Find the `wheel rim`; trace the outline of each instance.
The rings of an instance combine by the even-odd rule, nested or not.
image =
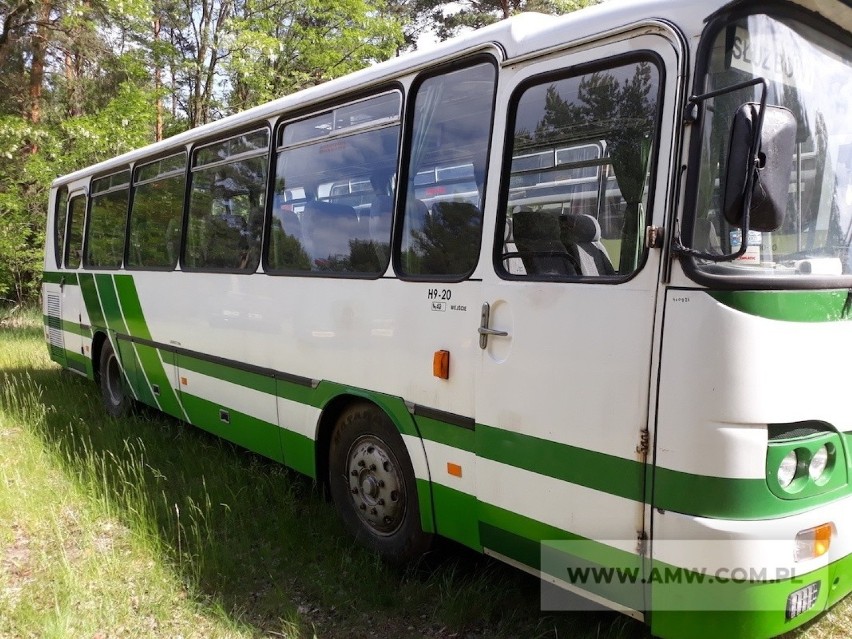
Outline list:
[[[347,475],[349,490],[355,511],[363,522],[375,533],[384,536],[390,535],[397,531],[402,524],[405,513],[405,485],[396,459],[382,440],[372,435],[366,435],[357,439],[350,448],[347,455]]]
[[[106,387],[109,400],[114,406],[118,406],[123,401],[123,392],[120,368],[116,357],[113,355],[108,358],[105,374]]]

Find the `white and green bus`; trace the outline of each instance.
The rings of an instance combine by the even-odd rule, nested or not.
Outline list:
[[[118,417],[137,404],[149,405],[326,483],[342,519],[360,542],[397,561],[423,553],[437,534],[539,575],[544,583],[584,597],[554,603],[596,602],[641,619],[660,637],[770,637],[812,620],[852,591],[852,378],[852,116],[852,8],[840,0],[641,0],[606,3],[562,17],[523,15],[195,129],[55,180],[50,195],[43,292],[46,341],[55,362],[99,383],[106,409]]]

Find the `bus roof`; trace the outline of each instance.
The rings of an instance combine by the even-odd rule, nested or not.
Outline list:
[[[413,51],[355,72],[189,130],[148,146],[137,149],[58,178],[53,183],[54,187],[96,174],[101,174],[150,157],[181,149],[186,145],[220,131],[236,130],[278,115],[286,111],[329,100],[358,88],[363,88],[410,74],[428,66],[489,46],[495,46],[503,51],[505,62],[588,39],[644,21],[660,19],[677,24],[688,36],[697,34],[708,16],[727,6],[748,4],[750,0],[736,0],[727,3],[722,0],[612,0],[561,16],[532,13],[521,14],[422,50]],[[814,11],[825,5],[824,0],[794,0]],[[842,21],[848,22],[848,15]]]

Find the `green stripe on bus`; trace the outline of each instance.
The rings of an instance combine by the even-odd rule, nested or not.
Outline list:
[[[316,389],[288,381],[181,354],[181,367],[296,402],[321,408],[340,394],[350,394],[375,402],[393,418],[402,432],[475,453],[484,458],[643,503],[643,475],[646,466],[641,462],[554,442],[478,424],[475,432],[426,417],[413,418],[402,401],[397,398],[323,380]],[[732,479],[690,474],[663,468],[654,468],[653,505],[664,510],[705,517],[746,520],[762,519],[790,515],[836,499],[849,491],[836,491],[801,500],[782,500],[772,495],[763,479]],[[116,276],[113,288],[110,275],[98,275],[98,288],[112,328],[119,331],[126,325],[119,309],[125,309],[126,324],[131,335],[146,339],[150,337],[132,277],[128,275]],[[141,358],[145,352],[144,369],[151,382],[160,385],[163,410],[182,418],[179,401],[153,348],[136,346]],[[312,476],[315,472],[313,453],[304,442],[300,444],[300,451],[286,464]],[[81,283],[90,317],[96,317],[100,308],[92,298],[93,288],[91,274],[81,274]]]
[[[294,432],[285,428],[280,428],[281,447],[283,451],[283,463],[294,470],[314,479],[318,479],[316,465],[316,444],[313,440],[299,433]]]
[[[844,310],[849,294],[848,290],[830,290],[826,291],[707,291],[711,296],[720,303],[745,313],[769,319],[794,322],[830,322],[850,319],[848,312],[844,316]]]
[[[184,415],[173,387],[173,380],[169,379],[164,369],[157,349],[146,345],[135,343],[134,347],[139,361],[144,369],[149,384],[158,386],[159,394],[156,400],[161,410],[175,417],[182,419]]]
[[[424,532],[432,534],[436,532],[433,515],[433,503],[431,497],[431,489],[432,485],[430,481],[425,479],[416,478],[416,485],[421,524],[421,528]]]
[[[74,350],[65,349],[65,355],[67,367],[87,375],[87,377],[91,377],[92,373],[91,366],[91,360],[84,355]]]
[[[189,419],[190,423],[227,440],[279,462],[284,462],[281,446],[280,430],[278,426],[234,410],[224,405],[212,402],[182,391],[181,401]],[[228,413],[229,423],[224,423],[220,417],[221,409]]]
[[[89,273],[80,273],[79,278],[80,288],[91,326],[99,328],[106,328],[105,320],[101,307],[93,275]]]
[[[73,271],[62,272],[54,271],[45,271],[42,275],[42,283],[47,284],[61,284],[73,286],[78,285],[78,280],[77,273]]]
[[[43,320],[45,326],[49,326],[49,322],[59,320],[59,327],[62,331],[85,337],[91,337],[91,328],[86,325],[82,325],[76,322],[59,318],[55,318],[44,315]]]
[[[475,436],[475,431],[455,425],[443,422],[430,417],[425,417],[421,415],[415,415],[414,419],[419,431],[423,438],[432,441],[470,452],[475,452],[476,445]]]
[[[162,410],[175,417],[183,419],[184,415],[181,405],[173,386],[174,381],[169,378],[162,363],[160,356],[165,354],[152,347],[136,343],[135,350],[149,383],[157,385],[160,391],[159,395],[155,400]],[[141,306],[133,278],[129,275],[115,275],[113,279],[114,287],[127,331],[130,336],[150,340],[151,336]]]
[[[148,385],[142,372],[139,367],[140,366],[138,357],[135,351],[133,343],[125,340],[116,340],[117,351],[123,370],[126,380],[135,399],[143,403],[156,408],[159,407],[155,400],[153,393]]]
[[[796,628],[816,617],[827,608],[835,604],[852,591],[852,581],[847,576],[852,573],[852,555],[848,555],[823,567],[810,572],[768,581],[719,580],[691,571],[683,570],[681,578],[662,587],[652,581],[651,590],[652,596],[650,622],[652,635],[693,639],[715,639],[719,637],[746,639],[757,636],[763,637],[778,636]],[[811,609],[789,621],[785,614],[785,605],[790,594],[816,582],[820,582],[819,593]],[[660,573],[672,568],[660,562],[654,562],[653,566]],[[725,577],[734,576],[728,572]]]
[[[774,495],[769,489],[765,479],[734,479],[692,474],[659,467],[654,470],[655,476],[653,506],[664,510],[704,517],[737,520],[757,520],[784,517],[811,510],[816,507],[849,495],[849,486],[845,485],[827,493],[796,499],[782,499]]]
[[[478,456],[639,502],[643,502],[643,480],[644,464],[640,462],[491,427],[477,423],[476,430],[477,452]]]
[[[477,500],[475,496],[432,482],[431,489],[434,512],[435,528],[440,535],[458,542],[478,551],[482,549],[479,536],[479,526],[477,516]]]
[[[128,334],[128,331],[121,310],[116,290],[113,281],[112,276],[108,274],[99,274],[95,276],[95,281],[106,323],[108,329],[118,333]]]
[[[217,379],[272,395],[276,395],[276,386],[275,379],[269,376],[243,370],[230,366],[194,357],[188,354],[179,353],[179,368],[199,373]],[[310,403],[305,400],[299,403]]]
[[[130,335],[151,341],[151,337],[140,303],[134,281],[132,276],[128,275],[114,275],[114,281],[115,287],[120,303],[126,325]]]
[[[644,503],[643,486],[644,463],[476,424],[477,452],[478,456],[635,501]],[[725,478],[694,474],[658,467],[653,468],[653,506],[664,510],[702,517],[735,520],[753,520],[777,518],[804,512],[848,495],[851,490],[848,485],[826,493],[799,499],[782,499],[771,493],[765,479]]]
[[[413,417],[402,399],[394,396],[367,390],[326,380],[323,380],[318,386],[310,401],[311,405],[318,408],[324,408],[335,398],[345,395],[363,399],[374,403],[388,415],[402,434],[417,437],[421,437]]]
[[[480,533],[483,547],[499,553],[533,569],[553,576],[569,583],[568,573],[560,570],[568,565],[581,569],[618,569],[636,580],[622,583],[617,579],[576,585],[587,591],[634,610],[644,610],[644,588],[642,582],[643,558],[637,554],[627,552],[598,541],[594,541],[489,504],[480,503]],[[575,547],[559,542],[583,542]]]

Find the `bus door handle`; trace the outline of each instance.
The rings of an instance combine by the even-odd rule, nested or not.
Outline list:
[[[485,349],[487,346],[488,336],[499,336],[504,337],[508,336],[508,332],[494,329],[488,327],[490,316],[490,304],[486,302],[482,305],[481,314],[481,321],[478,329],[479,339],[479,345],[481,349]]]

